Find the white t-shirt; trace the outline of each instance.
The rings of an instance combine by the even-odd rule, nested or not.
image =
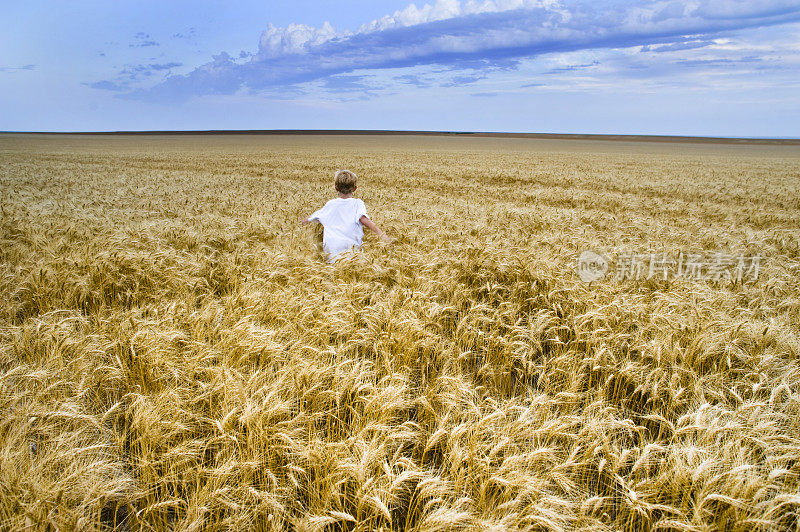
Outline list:
[[[324,227],[323,238],[323,249],[329,256],[329,262],[333,262],[341,257],[343,253],[354,247],[359,247],[363,240],[363,228],[359,218],[367,215],[365,204],[360,198],[336,198],[327,202],[324,207],[316,211],[309,217],[309,221],[318,220]]]

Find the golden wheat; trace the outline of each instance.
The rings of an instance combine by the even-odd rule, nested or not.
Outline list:
[[[0,529],[260,530],[606,530],[779,530],[800,528],[800,152],[796,146],[747,146],[417,137],[93,137],[0,135],[2,222],[0,249]],[[759,280],[731,283],[679,278],[581,282],[574,261],[585,248],[605,252],[730,252],[764,257]],[[369,238],[355,258],[329,265],[320,260],[314,234],[296,222],[333,195],[332,172],[345,165],[360,175],[359,192],[374,219],[396,240],[387,247]]]

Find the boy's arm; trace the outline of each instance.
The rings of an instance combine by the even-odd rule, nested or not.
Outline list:
[[[308,224],[312,222],[319,222],[319,215],[320,211],[315,211],[315,212],[308,216],[306,216],[300,219],[300,223],[304,225]]]
[[[300,219],[300,223],[304,225],[308,224],[312,222],[321,222],[321,218],[327,210],[328,204],[325,205],[325,206],[314,212],[310,215],[304,217]]]
[[[380,229],[377,226],[370,218],[363,214],[359,220],[361,224],[365,226],[378,235],[383,242],[389,242],[391,239]]]

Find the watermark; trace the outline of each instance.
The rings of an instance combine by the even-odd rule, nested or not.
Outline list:
[[[578,260],[578,273],[580,278],[585,282],[590,282],[599,280],[604,278],[608,271],[609,267],[608,263],[604,257],[592,251],[587,250],[581,253]]]
[[[667,253],[621,253],[614,259],[613,278],[618,281],[630,280],[661,279],[665,280],[679,278],[717,282],[741,283],[757,280],[761,267],[762,257],[758,255],[730,254],[719,252],[709,254],[680,252],[677,256]],[[611,269],[610,261],[595,251],[586,250],[578,257],[577,272],[582,281],[589,282],[604,279]]]

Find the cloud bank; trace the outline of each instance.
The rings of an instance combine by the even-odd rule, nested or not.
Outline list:
[[[184,75],[172,75],[157,85],[127,93],[125,97],[154,101],[181,101],[196,95],[231,94],[243,89],[256,91],[318,80],[349,73],[424,65],[443,65],[452,69],[477,70],[514,68],[516,59],[556,52],[641,46],[642,50],[659,52],[702,47],[713,37],[735,30],[764,27],[800,21],[800,1],[768,0],[757,2],[744,0],[646,1],[635,3],[616,1],[599,3],[586,0],[488,0],[484,2],[451,0],[439,0],[434,4],[418,8],[414,5],[363,25],[356,30],[338,32],[327,22],[319,28],[294,23],[285,28],[268,27],[261,35],[256,54],[236,59],[223,52],[205,64]],[[407,77],[402,82],[420,85],[417,78]],[[113,89],[98,81],[93,87]]]

